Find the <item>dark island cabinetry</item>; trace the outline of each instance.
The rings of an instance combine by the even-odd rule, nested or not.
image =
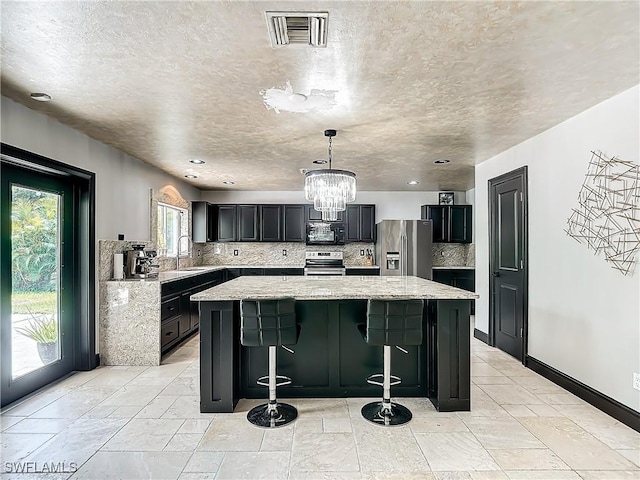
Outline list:
[[[472,243],[472,205],[423,205],[421,209],[421,219],[429,219],[433,221],[433,242],[446,243]]]
[[[291,377],[293,384],[278,388],[279,396],[292,398],[311,397],[380,397],[380,388],[366,383],[368,375],[382,371],[383,365],[382,347],[370,347],[362,338],[356,326],[365,321],[367,301],[360,299],[296,301],[296,314],[300,328],[300,336],[293,355],[283,351],[277,355],[277,374]],[[470,405],[469,300],[433,300],[426,302],[423,317],[423,344],[416,346],[406,346],[407,354],[392,348],[393,374],[402,377],[402,384],[393,387],[393,396],[429,397],[439,411],[469,411]],[[255,385],[255,379],[265,374],[269,348],[242,347],[240,343],[240,318],[238,301],[201,301],[201,412],[232,412],[240,398],[265,398],[265,389]]]

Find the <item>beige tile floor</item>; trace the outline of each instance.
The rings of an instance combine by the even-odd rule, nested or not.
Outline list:
[[[414,419],[406,426],[387,429],[370,424],[360,417],[360,408],[368,399],[319,399],[289,400],[300,410],[296,424],[267,432],[248,424],[244,416],[256,401],[241,401],[234,414],[203,414],[199,413],[198,342],[197,336],[179,349],[160,367],[106,367],[74,375],[0,414],[2,453],[2,479],[287,479],[429,480],[460,479],[485,480],[512,479],[640,479],[640,434],[524,367],[511,357],[474,339],[472,346],[472,412],[438,413],[428,400],[411,398],[398,399],[413,411]],[[37,469],[40,473],[16,474],[16,468]]]

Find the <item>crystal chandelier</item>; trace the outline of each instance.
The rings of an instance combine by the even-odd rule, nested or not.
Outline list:
[[[346,210],[346,203],[355,201],[356,189],[356,174],[351,171],[332,169],[332,139],[336,134],[336,130],[325,130],[324,135],[329,138],[329,168],[308,171],[305,175],[305,200],[313,202],[315,210],[321,212],[323,221],[333,221],[337,220],[337,212]]]

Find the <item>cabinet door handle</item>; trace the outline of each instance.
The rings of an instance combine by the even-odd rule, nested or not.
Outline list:
[[[492,271],[492,276],[495,277],[499,277],[500,275],[498,271],[494,271],[493,273]]]
[[[169,305],[168,310],[171,311],[175,310],[175,307],[174,306],[170,306]]]

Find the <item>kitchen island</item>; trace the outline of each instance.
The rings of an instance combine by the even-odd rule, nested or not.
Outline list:
[[[292,377],[292,384],[278,389],[279,398],[324,397],[379,397],[382,389],[366,384],[366,376],[382,371],[382,347],[368,346],[356,326],[366,322],[367,299],[397,300],[424,299],[423,324],[423,344],[405,347],[408,354],[392,349],[392,374],[402,376],[402,384],[392,388],[392,396],[428,397],[439,411],[468,411],[470,407],[470,333],[469,316],[471,300],[477,298],[477,294],[416,277],[361,276],[303,277],[272,276],[268,277],[241,277],[193,295],[190,299],[200,304],[200,342],[201,412],[232,412],[240,398],[265,398],[267,389],[255,385],[255,380],[267,372],[267,348],[243,347],[240,343],[240,299],[268,299],[288,297],[296,299],[296,314],[301,331],[294,355],[279,349],[277,374]]]

